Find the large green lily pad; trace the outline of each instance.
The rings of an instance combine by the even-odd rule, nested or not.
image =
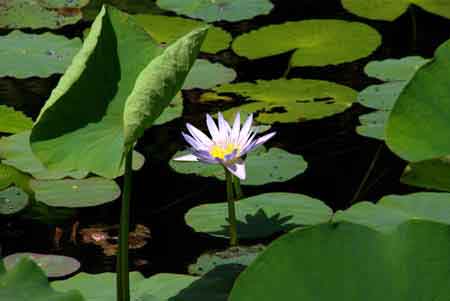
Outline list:
[[[421,67],[403,90],[396,103],[390,115],[386,129],[386,141],[391,150],[401,157],[409,161],[419,161],[432,159],[450,154],[450,140],[447,135],[450,130],[450,79],[448,71],[450,68],[450,40],[441,45],[436,51],[434,59]]]
[[[211,301],[226,301],[228,294],[237,275],[240,270],[232,269],[222,269],[213,271],[201,278],[193,276],[177,274],[157,274],[147,279],[137,272],[130,273],[130,290],[131,300],[148,301],[183,301],[188,300]],[[86,300],[105,301],[116,300],[116,290],[114,288],[116,275],[112,273],[104,273],[95,275],[83,273],[80,273],[75,276],[66,280],[52,282],[52,286],[56,289],[63,291],[77,289],[81,291]]]
[[[55,29],[69,24],[73,24],[77,22],[81,19],[81,13],[80,8],[86,5],[90,0],[77,0],[73,1],[61,0],[44,0],[3,0],[0,4],[0,27],[7,28],[48,28]]]
[[[210,22],[224,20],[233,22],[252,18],[256,16],[269,13],[273,9],[273,4],[268,0],[248,0],[244,1],[236,0],[157,0],[157,5],[163,9],[170,10],[182,15],[186,15],[190,17],[204,20]]]
[[[256,83],[245,83],[227,84],[213,89],[219,93],[234,93],[258,102],[247,103],[223,112],[226,117],[233,116],[237,110],[246,113],[260,113],[255,117],[258,122],[271,124],[277,122],[298,122],[327,117],[344,111],[349,108],[356,99],[357,95],[356,91],[348,87],[331,82],[318,80],[297,79],[281,79],[268,81],[262,80],[257,80]]]
[[[341,0],[343,7],[349,11],[359,16],[371,19],[380,20],[393,21],[406,12],[410,5],[416,5],[429,12],[448,18],[450,18],[450,3],[445,0],[363,0],[365,1],[357,0]]]
[[[170,44],[180,37],[194,29],[205,25],[205,23],[200,21],[177,17],[173,17],[150,14],[138,14],[133,16],[137,23],[143,27],[152,37],[160,43]],[[211,53],[216,53],[222,50],[227,49],[232,39],[231,35],[224,30],[218,27],[212,26],[209,30],[201,49],[201,51]]]
[[[232,69],[226,67],[219,63],[212,63],[207,60],[201,59],[197,59],[194,64],[186,79],[182,89],[186,90],[195,88],[208,89],[215,87],[215,86],[233,81],[236,77],[236,72]]]
[[[450,156],[446,156],[441,158],[422,161],[411,163],[406,167],[404,171],[400,180],[403,183],[414,186],[430,189],[433,189],[450,192]]]
[[[245,180],[240,182],[244,185],[262,185],[274,182],[283,182],[291,179],[306,170],[307,164],[303,159],[301,155],[295,155],[278,148],[272,148],[268,150],[264,147],[261,147],[249,153],[246,159],[246,172],[247,176]],[[215,177],[223,181],[225,180],[225,173],[223,167],[218,164],[207,164],[199,162],[185,162],[170,160],[170,166],[177,172],[185,174],[194,174],[205,177]],[[174,154],[174,158],[185,154],[185,151]]]
[[[363,225],[342,222],[334,225],[325,224],[289,233],[274,242],[238,277],[230,296],[230,301],[302,300],[307,301],[340,300],[393,301],[448,300],[450,296],[450,288],[447,284],[450,277],[450,242],[448,235],[450,229],[449,225],[419,220],[412,220],[400,224],[388,232],[378,231]]]
[[[389,59],[381,61],[373,61],[367,64],[365,68],[365,72],[368,76],[377,78],[385,82],[385,83],[370,86],[361,91],[358,95],[358,100],[362,105],[378,110],[374,112],[360,116],[359,119],[362,125],[357,127],[357,132],[364,136],[381,140],[385,140],[385,128],[386,122],[393,107],[403,89],[420,67],[429,61],[429,60],[416,56],[413,56],[400,59]]]
[[[0,214],[7,215],[16,213],[20,211],[25,208],[28,204],[28,195],[21,189],[17,187],[13,186],[1,191],[0,192]]]
[[[15,253],[7,256],[3,258],[5,266],[7,270],[12,270],[20,261],[24,257],[32,260],[46,273],[47,277],[61,277],[69,275],[75,272],[79,269],[81,265],[79,261],[73,258],[65,256],[57,255],[40,254],[36,253],[29,253],[26,252],[22,253]]]
[[[48,77],[53,74],[58,73],[63,73],[71,62],[73,57],[81,47],[81,40],[78,38],[68,39],[61,35],[55,35],[51,33],[37,34],[29,34],[16,30],[5,36],[0,36],[0,55],[2,59],[0,62],[0,77],[9,76],[19,78],[25,78],[34,76],[43,77]]]
[[[352,61],[369,56],[372,52],[376,50],[381,43],[381,36],[376,30],[365,24],[357,22],[351,22],[339,20],[325,20],[318,19],[283,23],[278,25],[270,25],[244,34],[235,39],[232,45],[232,49],[240,56],[244,56],[250,59],[256,59],[266,57],[283,53],[291,50],[295,50],[291,58],[290,66],[317,66],[334,65]]]
[[[68,207],[73,208],[95,206],[109,202],[112,202],[120,196],[120,189],[115,181],[98,177],[93,177],[79,180],[68,179],[48,181],[42,180],[32,180],[30,183],[31,188],[35,194],[35,199],[50,206],[61,207]]]
[[[25,114],[19,111],[15,111],[14,108],[4,105],[0,105],[0,121],[1,119],[0,128],[0,132],[7,133],[18,133],[23,131],[30,130],[33,124],[33,120],[25,115]]]
[[[47,168],[64,171],[83,170],[112,179],[118,174],[123,162],[123,154],[130,149],[147,127],[151,126],[180,89],[187,74],[195,60],[202,42],[206,34],[206,28],[195,30],[163,50],[145,31],[135,24],[131,17],[111,7],[105,7],[97,17],[81,49],[77,54],[42,109],[32,131],[30,139],[32,150]]]
[[[237,230],[239,238],[259,238],[266,237],[278,232],[287,231],[297,227],[325,223],[331,219],[332,210],[319,200],[301,194],[285,193],[265,193],[253,197],[245,198],[235,202],[237,221]],[[190,209],[185,216],[186,223],[196,231],[219,237],[229,237],[228,206],[226,202],[221,203],[204,204]]]
[[[17,301],[31,300],[36,301],[86,301],[77,290],[72,290],[65,292],[58,292],[51,288],[46,275],[38,266],[38,265],[28,258],[23,258],[13,269],[7,272],[4,267],[3,261],[0,261],[0,300]]]

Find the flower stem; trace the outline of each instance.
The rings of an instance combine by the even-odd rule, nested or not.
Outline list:
[[[242,190],[240,184],[240,179],[234,176],[232,176],[233,180],[234,187],[235,199],[236,201],[241,199],[243,196]]]
[[[130,301],[128,256],[129,216],[129,211],[131,195],[132,173],[132,150],[129,150],[125,159],[125,164],[124,185],[122,198],[120,218],[119,243],[119,248],[117,258],[117,301]]]
[[[235,208],[235,198],[233,188],[233,176],[225,167],[226,179],[227,200],[228,204],[228,218],[230,226],[230,246],[236,246],[238,242],[237,231],[237,224]]]

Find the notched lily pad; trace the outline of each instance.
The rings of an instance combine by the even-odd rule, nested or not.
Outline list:
[[[273,9],[273,4],[268,0],[248,0],[244,1],[236,0],[158,0],[157,5],[163,9],[174,11],[178,14],[186,15],[193,18],[203,19],[208,22],[213,22],[222,20],[234,22],[252,18],[256,16],[269,13]]]
[[[32,260],[46,273],[47,277],[63,277],[71,274],[75,272],[79,269],[81,265],[79,261],[73,258],[65,256],[33,253],[23,252],[25,253],[15,253],[7,256],[3,259],[7,270],[12,270],[20,261],[24,257]]]
[[[308,164],[303,160],[302,156],[293,154],[278,148],[272,148],[268,150],[262,146],[247,155],[246,162],[247,179],[240,182],[244,185],[262,185],[274,182],[283,182],[291,179],[304,171]],[[187,174],[194,174],[205,177],[215,177],[221,180],[225,181],[225,176],[223,168],[220,164],[207,164],[199,162],[180,162],[171,160],[169,164],[176,172]],[[179,152],[173,157],[178,157],[186,152]]]
[[[233,108],[224,112],[224,116],[228,117],[238,111],[249,113],[259,112],[255,119],[262,123],[271,124],[277,122],[289,123],[290,122],[298,122],[327,117],[344,111],[349,108],[356,99],[357,95],[356,91],[348,87],[331,82],[318,80],[297,79],[281,79],[268,81],[262,80],[258,80],[254,83],[244,82],[245,83],[227,84],[213,89],[218,93],[235,93],[255,102],[244,104],[238,107]]]
[[[19,111],[15,111],[14,108],[4,105],[0,105],[0,121],[1,119],[0,128],[0,132],[13,134],[28,130],[30,130],[33,124],[33,120],[25,115],[25,114]]]
[[[392,0],[388,1],[384,0],[341,0],[343,7],[349,11],[359,16],[371,19],[380,20],[393,21],[406,12],[410,5],[416,5],[429,12],[448,18],[450,18],[450,3],[445,0]]]
[[[152,37],[160,43],[170,44],[185,34],[196,28],[207,25],[203,22],[184,18],[164,16],[151,14],[138,14],[133,16],[137,23],[143,27]],[[211,26],[203,44],[202,43],[201,51],[209,53],[215,53],[228,48],[232,39],[231,34],[220,28],[219,27]]]
[[[91,177],[89,178],[77,180],[73,179],[66,179],[49,181],[43,180],[31,180],[30,185],[35,194],[35,199],[49,206],[74,208],[83,207],[95,206],[114,201],[116,199],[120,196],[120,189],[116,182],[113,180],[97,177]]]
[[[2,191],[0,191],[0,214],[7,215],[16,213],[20,211],[25,208],[28,204],[28,200],[29,198],[27,194],[21,189],[17,187],[13,186]]]
[[[18,78],[26,78],[34,76],[43,77],[48,77],[53,74],[58,73],[63,73],[71,62],[73,57],[79,50],[82,44],[79,38],[68,39],[61,35],[55,35],[51,33],[37,34],[29,34],[16,30],[5,36],[0,36],[0,56],[3,58],[0,61],[0,77],[10,76]]]
[[[330,220],[332,214],[332,210],[319,200],[301,194],[285,193],[265,193],[253,197],[245,198],[235,202],[237,221],[237,227],[238,237],[246,239],[266,237],[278,232],[289,231],[297,227],[324,223]],[[229,234],[228,211],[228,204],[225,202],[221,203],[204,204],[193,208],[186,213],[185,218],[186,223],[198,232],[203,232],[213,236],[227,238]]]
[[[30,28],[34,29],[39,28],[48,28],[55,29],[60,27],[78,22],[81,18],[81,12],[80,8],[86,5],[90,0],[43,0],[2,0],[0,3],[0,27],[9,28]]]
[[[188,270],[189,274],[202,276],[219,266],[228,265],[239,265],[244,267],[249,265],[266,247],[263,245],[255,245],[253,246],[243,246],[231,247],[223,251],[211,252],[206,253],[201,255],[194,264],[189,265]]]
[[[336,65],[342,63],[349,62],[369,56],[372,52],[376,50],[381,43],[381,36],[376,30],[365,24],[357,22],[351,22],[339,20],[324,20],[318,19],[283,23],[278,25],[270,25],[244,34],[235,39],[232,45],[232,49],[239,55],[252,59],[256,59],[266,57],[283,53],[291,50],[295,50],[290,61],[290,66],[315,66]]]

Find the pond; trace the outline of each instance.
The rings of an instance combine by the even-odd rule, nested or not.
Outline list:
[[[79,289],[84,299],[71,299],[66,296],[56,300],[87,300],[94,295],[83,281],[95,283],[111,292],[97,300],[113,299],[115,290],[96,278],[78,278],[80,272],[92,274],[115,272],[122,255],[119,237],[128,232],[129,268],[162,285],[161,294],[154,283],[132,288],[132,300],[229,300],[300,300],[323,300],[333,297],[356,300],[367,294],[374,300],[418,300],[416,295],[443,300],[450,297],[448,289],[432,295],[450,274],[426,260],[433,258],[444,267],[449,265],[450,244],[444,239],[450,220],[450,183],[447,179],[449,144],[444,133],[449,126],[450,3],[443,1],[364,1],[198,0],[118,1],[114,0],[6,1],[0,4],[0,234],[0,256],[26,252],[46,271],[56,290]],[[208,134],[207,113],[217,122],[221,113],[231,126],[238,111],[243,123],[251,113],[258,137],[275,132],[272,138],[247,154],[238,154],[246,147],[234,140],[207,154],[216,164],[176,162],[174,158],[201,141],[186,123]],[[236,205],[238,246],[230,246],[230,206]],[[129,232],[118,224],[130,183]],[[20,258],[10,257],[0,267],[0,287]],[[242,156],[246,163],[246,177],[240,181],[233,171]],[[6,281],[5,298],[12,298],[20,285]],[[133,273],[129,281],[143,284],[140,274]],[[401,286],[409,281],[415,285],[415,294]],[[375,280],[391,274],[393,284]],[[429,275],[438,284],[433,284],[416,275]],[[182,132],[193,136],[194,144],[183,138]],[[71,258],[43,256],[39,254],[65,255]],[[208,32],[197,28],[210,24]],[[227,202],[227,198],[244,200]],[[356,288],[348,288],[353,280]]]

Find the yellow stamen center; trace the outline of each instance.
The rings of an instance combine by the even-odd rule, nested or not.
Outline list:
[[[218,145],[214,145],[211,147],[209,152],[212,157],[222,159],[222,161],[225,157],[226,156],[230,154],[236,149],[234,145],[230,143],[231,144],[228,144],[224,147]]]

